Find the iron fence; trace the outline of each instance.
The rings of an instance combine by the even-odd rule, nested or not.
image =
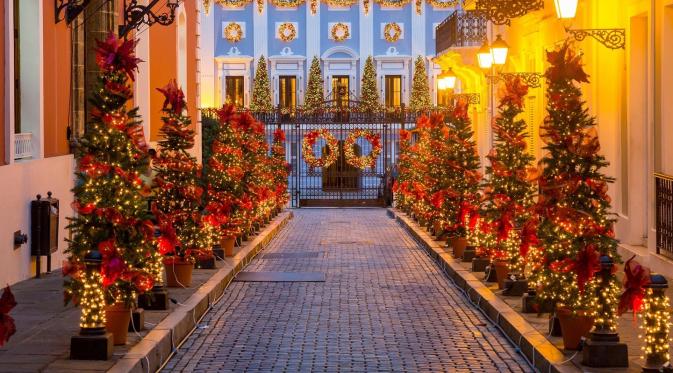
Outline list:
[[[655,174],[655,185],[656,207],[656,247],[657,253],[669,258],[673,258],[673,176],[661,174]]]

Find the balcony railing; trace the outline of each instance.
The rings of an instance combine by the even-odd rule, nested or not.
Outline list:
[[[673,258],[673,176],[661,174],[655,174],[656,217],[655,215],[656,227],[656,247],[657,253],[669,258]]]
[[[461,47],[478,46],[482,44],[487,35],[487,20],[480,11],[464,11],[456,10],[447,17],[436,29],[436,53],[440,54],[446,51],[452,47]]]
[[[14,135],[14,160],[24,159],[32,157],[32,133],[18,133]]]

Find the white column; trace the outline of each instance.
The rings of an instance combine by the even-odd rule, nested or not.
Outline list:
[[[265,55],[266,59],[269,57],[268,52],[268,10],[271,5],[267,0],[263,0],[263,10],[261,14],[258,11],[258,7],[255,1],[253,5],[253,24],[250,31],[254,33],[254,57],[258,59],[260,55]]]
[[[425,26],[426,12],[431,9],[426,8],[426,1],[421,1],[421,14],[419,15],[416,11],[416,5],[412,3],[412,6],[407,7],[412,12],[411,19],[411,35],[405,35],[405,38],[410,37],[412,41],[412,48],[411,53],[414,60],[419,55],[426,56],[426,37]]]
[[[311,7],[308,0],[306,6],[306,29],[303,31],[306,36],[306,48],[307,66],[309,66],[314,56],[320,57],[320,35],[326,31],[321,29],[321,23],[320,2],[317,11],[315,15],[311,14]]]
[[[210,14],[206,14],[204,10],[200,12],[199,34],[200,81],[200,99],[199,103],[200,107],[215,107],[219,103],[215,100],[216,92],[215,79],[216,75],[215,60],[215,51],[216,37],[222,37],[219,35],[215,35],[215,14],[218,10],[216,4],[211,4]]]
[[[369,9],[369,13],[365,16],[363,1],[359,1],[360,10],[360,14],[359,18],[360,22],[360,73],[363,72],[366,59],[371,55],[373,56],[373,44],[375,35],[373,22],[374,1],[370,0]],[[358,88],[358,95],[360,86]]]
[[[134,95],[135,105],[139,108],[138,113],[143,121],[143,129],[145,137],[149,140],[150,134],[150,127],[152,110],[150,108],[150,92],[152,92],[150,81],[150,32],[143,32],[137,37],[138,42],[136,46],[136,56],[145,62],[141,62],[138,67],[138,72],[135,84],[135,90]]]

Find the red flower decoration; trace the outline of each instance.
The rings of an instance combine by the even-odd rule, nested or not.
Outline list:
[[[97,41],[96,56],[96,63],[102,70],[110,72],[115,71],[122,70],[128,75],[131,80],[134,80],[134,74],[138,69],[138,63],[143,61],[135,57],[134,51],[136,43],[135,41],[127,40],[119,41],[114,33],[110,32],[104,41]]]
[[[17,304],[9,286],[4,289],[2,296],[0,299],[0,347],[4,346],[12,335],[16,333],[16,328],[14,320],[9,314],[9,313]]]
[[[571,80],[581,83],[581,82],[588,83],[589,81],[589,77],[584,70],[581,61],[581,56],[576,54],[570,47],[570,43],[566,42],[558,50],[547,52],[547,60],[551,65],[546,73],[547,78],[552,81]]]
[[[180,115],[186,107],[185,95],[181,89],[177,85],[176,81],[172,78],[167,85],[162,88],[157,88],[157,90],[163,94],[165,98],[163,105],[163,110],[168,110],[172,111],[175,115]]]

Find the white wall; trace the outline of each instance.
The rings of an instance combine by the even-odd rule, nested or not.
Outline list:
[[[0,167],[0,178],[2,185],[2,191],[0,199],[0,255],[0,285],[11,284],[34,276],[35,269],[30,254],[30,202],[35,199],[38,193],[46,198],[48,190],[52,192],[54,198],[58,198],[60,203],[59,238],[59,251],[52,256],[52,269],[60,268],[65,257],[63,252],[67,245],[64,240],[67,236],[66,226],[68,222],[65,218],[74,215],[71,206],[73,199],[71,191],[74,185],[74,160],[72,155],[62,156],[13,164]],[[13,238],[14,232],[19,230],[29,235],[29,242],[14,251]],[[42,270],[46,271],[46,257],[42,257]]]

